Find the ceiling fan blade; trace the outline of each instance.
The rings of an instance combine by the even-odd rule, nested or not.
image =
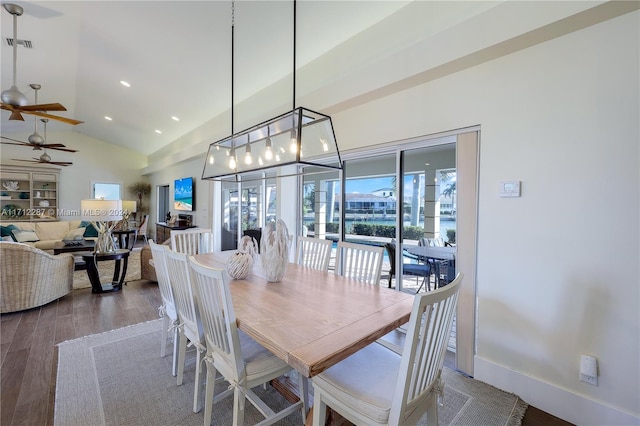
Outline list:
[[[67,148],[48,147],[47,148],[47,149],[51,149],[61,151],[74,153],[72,152],[78,152],[78,150],[71,149]]]
[[[40,144],[41,147],[50,148],[65,148],[66,146],[62,144],[56,143],[52,143],[54,144]]]
[[[27,144],[29,143],[25,142],[11,138],[4,136],[0,136],[2,139],[6,139],[14,142],[18,142],[22,144]],[[7,142],[1,142],[4,143],[9,143]]]
[[[74,164],[71,162],[61,162],[49,161],[51,162],[46,162],[48,163],[61,166],[66,166]]]
[[[43,148],[50,149],[54,149],[57,151],[74,152],[78,152],[78,150],[65,147],[65,146],[60,144],[56,144],[56,145],[60,145],[59,147],[48,145],[42,145]]]
[[[0,143],[5,144],[15,145],[24,146],[31,146],[31,144],[26,143],[18,141],[12,142],[1,141]]]
[[[24,111],[67,111],[67,109],[62,105],[58,103],[49,103],[47,104],[38,104],[22,106],[15,108]]]
[[[37,161],[29,160],[17,159],[13,159],[11,160],[18,161],[29,162],[34,163],[38,163],[40,162],[39,158]]]
[[[68,124],[75,125],[80,124],[85,122],[69,118],[57,116],[45,113],[38,111],[24,111],[25,114],[29,114],[34,115],[41,117],[48,118],[54,120],[63,122]]]

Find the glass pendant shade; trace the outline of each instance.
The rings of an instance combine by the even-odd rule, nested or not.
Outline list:
[[[335,169],[341,169],[341,161],[330,116],[300,107],[211,144],[209,147],[202,176],[205,180],[220,180],[235,179],[242,174],[295,164]],[[244,161],[237,161],[236,153],[244,152]]]

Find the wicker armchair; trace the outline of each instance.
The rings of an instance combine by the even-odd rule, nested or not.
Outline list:
[[[72,289],[73,280],[74,262],[73,256],[68,253],[54,256],[34,247],[25,244],[9,242],[0,242],[0,313],[14,312],[40,306],[55,300],[69,293]]]

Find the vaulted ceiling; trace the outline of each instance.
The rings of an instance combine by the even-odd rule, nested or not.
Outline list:
[[[228,109],[231,101],[231,37],[232,3],[228,1],[14,1],[25,10],[17,19],[17,39],[31,42],[30,49],[19,44],[17,48],[17,86],[34,104],[34,90],[28,86],[32,83],[42,84],[37,103],[59,102],[67,108],[66,112],[49,112],[85,122],[70,129],[106,142],[127,147],[146,154],[154,152]],[[235,29],[235,101],[239,101],[292,72],[293,1],[239,1],[234,3]],[[297,64],[302,66],[405,6],[407,1],[300,1],[297,6],[298,29],[297,44]],[[13,37],[13,17],[3,7],[0,11],[2,27],[2,91],[12,85],[13,51],[6,40]],[[25,121],[9,121],[9,112],[1,111],[2,135],[22,134],[34,128],[35,116],[24,115]],[[48,131],[69,130],[69,124],[49,121]],[[122,86],[121,80],[127,81],[131,87]]]

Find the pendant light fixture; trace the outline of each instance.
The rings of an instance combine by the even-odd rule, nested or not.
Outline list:
[[[293,71],[292,110],[239,132],[234,133],[234,58],[235,2],[232,0],[231,37],[231,136],[210,144],[204,166],[202,180],[237,180],[240,175],[244,182],[260,175],[252,172],[293,165],[298,166],[280,169],[279,177],[303,174],[306,166],[311,166],[317,172],[317,168],[341,170],[342,164],[330,116],[302,107],[296,107],[296,62],[297,2],[293,0]],[[237,150],[244,153],[243,161],[238,161]]]

